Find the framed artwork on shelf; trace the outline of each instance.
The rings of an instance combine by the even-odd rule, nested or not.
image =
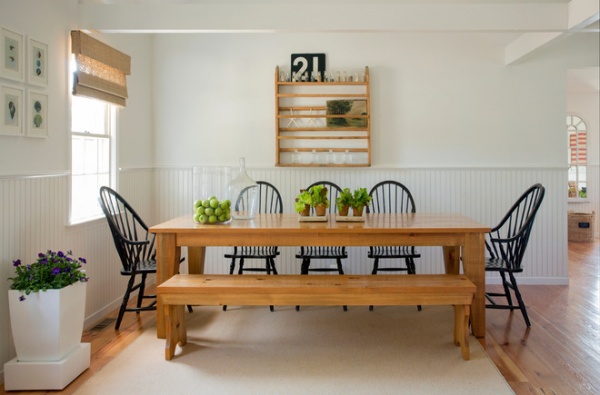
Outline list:
[[[326,103],[327,115],[340,115],[344,116],[351,115],[358,115],[363,116],[367,115],[366,100],[328,100]],[[367,128],[367,119],[365,118],[327,117],[327,127],[331,128],[344,127]]]
[[[24,81],[24,52],[23,35],[14,32],[4,28],[0,28],[0,43],[1,47],[0,56],[0,77],[22,82]]]
[[[35,93],[30,91],[28,102],[27,125],[27,136],[42,138],[48,137],[48,96],[43,94]]]
[[[5,86],[1,86],[0,89],[0,134],[11,136],[22,136],[24,131],[23,128],[23,91],[24,90]]]
[[[28,73],[28,82],[35,85],[46,86],[48,83],[48,45],[32,39],[29,39],[28,44],[28,67],[27,65]]]

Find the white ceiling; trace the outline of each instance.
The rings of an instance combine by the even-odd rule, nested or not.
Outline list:
[[[87,13],[93,16],[105,13],[105,17],[99,18],[105,26],[89,26],[90,28],[108,32],[203,32],[232,31],[230,26],[237,26],[242,31],[260,31],[269,32],[290,30],[307,31],[404,31],[477,33],[492,43],[505,46],[506,65],[529,59],[534,53],[565,36],[600,34],[598,0],[303,0],[299,2],[295,0],[77,0],[83,8],[92,7]],[[598,67],[573,70],[568,74],[568,91],[573,92],[598,92],[600,77]],[[314,7],[327,12],[335,10],[339,20],[347,20],[349,24],[335,25],[321,16],[310,12]],[[290,19],[286,12],[289,8],[309,10],[309,13],[297,13]],[[262,18],[264,22],[252,22],[247,25],[248,13],[254,12],[254,20]],[[356,19],[356,6],[365,5],[361,19]],[[214,21],[228,18],[236,12],[241,14],[222,24]],[[273,21],[273,14],[283,20],[279,25]],[[171,25],[164,20],[177,21],[176,25]],[[112,6],[123,6],[117,13]],[[86,11],[82,11],[83,21],[86,21]],[[118,15],[123,22],[119,26]]]

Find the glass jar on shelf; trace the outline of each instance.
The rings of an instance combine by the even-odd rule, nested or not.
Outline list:
[[[239,175],[231,181],[228,188],[231,201],[231,215],[233,219],[253,219],[258,211],[259,197],[259,191],[258,184],[248,176],[245,163],[245,158],[243,157],[239,159]]]

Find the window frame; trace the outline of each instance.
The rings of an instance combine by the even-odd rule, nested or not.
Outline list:
[[[588,148],[588,131],[587,124],[583,118],[577,114],[569,113],[566,117],[566,123],[568,159],[567,181],[568,183],[568,201],[573,202],[583,202],[588,200],[587,192],[589,191],[589,181],[587,175],[587,159],[589,155]],[[575,176],[575,188],[576,186],[575,196],[570,196],[571,191],[571,179],[570,179],[572,168],[574,168]],[[580,150],[585,150],[585,159],[582,164],[579,160],[579,154]],[[579,146],[580,140],[579,134],[584,134],[584,145],[581,149]],[[585,183],[586,197],[580,195],[582,189],[580,185]],[[586,178],[582,181],[580,177],[582,168]],[[574,149],[576,158],[575,163],[572,162],[573,154]],[[574,134],[575,147],[572,146],[572,135]]]
[[[106,102],[102,102],[104,106],[104,134],[76,131],[73,130],[73,104],[74,96],[70,94],[69,119],[70,123],[69,144],[69,166],[70,170],[69,175],[69,225],[78,225],[103,219],[104,215],[101,210],[89,216],[74,217],[74,200],[73,179],[74,175],[73,162],[73,152],[74,146],[73,141],[74,137],[91,137],[97,139],[108,139],[108,182],[107,186],[113,188],[117,185],[118,177],[116,157],[117,147],[117,143],[118,107]],[[83,97],[79,97],[88,100],[97,100]],[[94,174],[101,174],[97,172]]]

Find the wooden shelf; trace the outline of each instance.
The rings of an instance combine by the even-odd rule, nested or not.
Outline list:
[[[279,81],[279,67],[275,68],[275,82],[276,166],[287,167],[363,167],[371,165],[370,96],[370,82],[369,69],[365,66],[364,81],[340,82],[299,82]],[[328,113],[328,101],[343,100],[351,101],[360,101],[354,104],[354,110],[359,106],[360,110],[354,113],[348,110],[353,104],[346,104],[346,113]],[[325,164],[321,161],[307,163],[307,156],[299,160],[298,155],[311,155],[315,153],[320,154],[345,155],[343,162],[338,155],[334,161],[330,156]],[[332,109],[336,103],[329,103]]]

